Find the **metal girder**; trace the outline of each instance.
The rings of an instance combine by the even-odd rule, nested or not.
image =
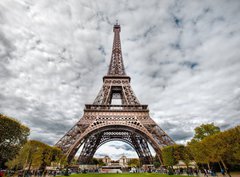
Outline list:
[[[142,163],[152,163],[152,157],[148,146],[148,142],[153,147],[160,161],[161,161],[161,149],[165,146],[174,144],[174,141],[150,118],[149,113],[148,106],[140,104],[131,87],[130,82],[131,78],[126,75],[123,62],[122,55],[120,37],[120,25],[116,24],[113,29],[114,35],[112,54],[107,76],[103,76],[103,85],[93,104],[89,104],[85,105],[84,114],[82,118],[56,143],[56,146],[61,148],[66,155],[69,162],[73,159],[81,145],[84,145],[79,157],[79,163],[88,163],[98,148],[104,143],[115,140],[119,140],[127,143],[135,149]],[[113,103],[113,99],[121,99],[121,104],[115,105]]]
[[[138,134],[123,130],[107,130],[102,132],[96,133],[90,136],[86,141],[80,155],[77,161],[81,164],[88,164],[92,158],[98,148],[104,144],[111,141],[122,141],[128,144],[134,149],[135,149],[139,157],[142,164],[151,164],[153,159],[149,148],[146,140]]]

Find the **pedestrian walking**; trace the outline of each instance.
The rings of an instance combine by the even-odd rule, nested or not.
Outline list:
[[[54,169],[53,174],[54,177],[56,176],[56,171]]]
[[[23,177],[23,170],[19,170],[18,173],[18,177]]]
[[[0,168],[0,177],[3,177],[4,175],[3,169],[2,171]]]
[[[203,171],[205,177],[208,177],[208,172],[205,168]]]
[[[221,173],[224,177],[225,175],[225,170],[223,169],[221,169]]]

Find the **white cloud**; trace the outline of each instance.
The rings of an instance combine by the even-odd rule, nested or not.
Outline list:
[[[138,157],[137,154],[132,147],[125,143],[118,141],[111,141],[113,142],[109,142],[103,145],[96,151],[95,156],[100,158],[105,156],[107,155],[112,158],[110,159],[117,160],[123,155],[125,155],[129,158],[134,158]]]
[[[132,86],[141,103],[149,105],[152,118],[171,136],[178,142],[183,143],[190,139],[193,134],[193,128],[203,123],[214,122],[224,130],[240,123],[240,62],[239,57],[240,33],[240,4],[238,0],[232,1],[221,0],[188,2],[184,1],[161,1],[147,0],[139,2],[131,1],[82,1],[76,0],[66,1],[48,0],[38,1],[9,1],[5,0],[0,2],[0,83],[0,112],[19,119],[31,128],[31,138],[38,139],[53,145],[82,116],[85,103],[92,103],[102,85],[102,76],[106,73],[110,58],[113,37],[112,26],[117,18],[122,26],[121,36],[123,53],[127,74],[132,77]],[[122,152],[118,151],[111,145],[105,145],[99,153],[111,147],[112,152],[116,151],[114,158],[118,157]],[[131,156],[133,151],[124,151]]]

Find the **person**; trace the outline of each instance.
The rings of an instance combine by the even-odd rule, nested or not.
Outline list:
[[[41,171],[39,169],[37,172],[37,176],[39,177],[43,176],[41,174]]]
[[[3,177],[4,176],[4,172],[0,169],[0,177]]]
[[[22,177],[23,175],[23,170],[19,170],[18,173],[18,177]]]
[[[225,171],[222,167],[221,172],[221,173],[224,177],[225,175]]]
[[[228,167],[226,170],[226,174],[230,177],[231,177],[230,170]]]
[[[199,173],[198,169],[195,169],[194,171],[197,177],[198,175],[199,177]]]
[[[56,170],[53,171],[53,176],[55,177],[56,175]]]
[[[208,173],[206,169],[203,170],[204,176],[208,177]]]
[[[189,168],[189,175],[192,176],[193,176],[193,169],[191,168]]]
[[[211,173],[212,176],[217,176],[214,168],[213,170],[212,168]]]

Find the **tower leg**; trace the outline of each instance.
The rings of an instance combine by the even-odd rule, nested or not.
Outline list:
[[[146,140],[140,136],[139,136],[135,134],[131,136],[132,141],[133,145],[134,145],[135,149],[139,156],[141,164],[151,164],[153,163],[153,159],[148,145]]]
[[[89,164],[94,155],[101,140],[102,136],[103,133],[97,133],[99,134],[95,134],[89,137],[86,141],[84,145],[80,155],[78,159],[79,164]]]

